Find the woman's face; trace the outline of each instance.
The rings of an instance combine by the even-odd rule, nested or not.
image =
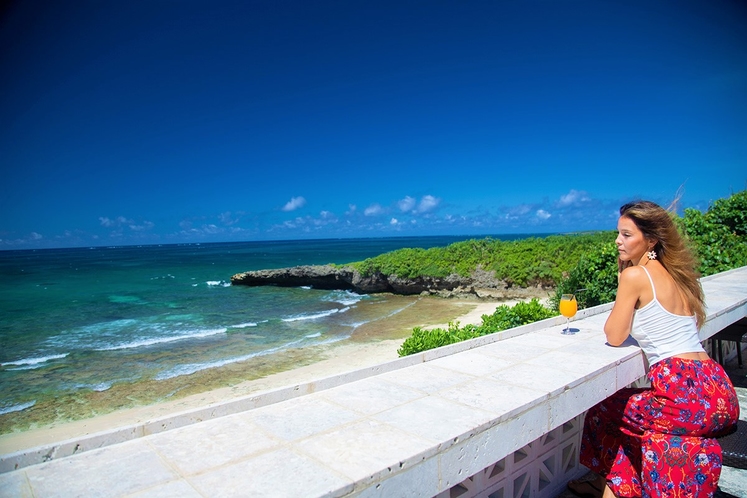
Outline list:
[[[634,265],[638,263],[646,252],[650,250],[651,243],[646,239],[641,231],[631,219],[625,216],[621,216],[618,221],[618,235],[615,241],[618,249],[620,259],[623,261],[631,261]]]

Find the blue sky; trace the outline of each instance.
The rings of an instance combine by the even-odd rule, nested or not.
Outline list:
[[[13,1],[0,17],[0,249],[132,244],[413,235],[535,233],[614,229],[618,205],[639,197],[667,204],[684,184],[680,207],[706,208],[710,202],[747,188],[747,5],[741,1],[639,0],[409,1],[178,1],[156,0],[43,2]]]

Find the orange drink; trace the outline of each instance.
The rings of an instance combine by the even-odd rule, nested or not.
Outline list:
[[[571,329],[569,326],[569,322],[570,318],[574,316],[577,312],[577,303],[575,295],[567,294],[563,294],[559,303],[559,310],[561,314],[566,318],[566,328],[561,331],[561,333],[566,335],[574,333],[578,329]]]
[[[565,300],[561,299],[559,307],[560,312],[564,317],[569,318],[573,317],[577,312],[577,302],[574,295],[571,299]]]

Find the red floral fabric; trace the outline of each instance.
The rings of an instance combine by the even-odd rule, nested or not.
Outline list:
[[[660,434],[646,432],[642,441],[642,450],[641,495],[646,498],[663,496],[677,498],[714,497],[721,470],[722,457],[721,448],[716,439],[703,437]]]
[[[683,359],[674,357],[655,363],[647,374],[652,386],[646,389],[622,389],[588,411],[585,419],[580,458],[581,463],[606,478],[611,490],[619,497],[658,497],[713,496],[721,470],[721,454],[720,447],[714,437],[727,433],[738,420],[739,410],[738,398],[732,384],[721,366],[713,360],[704,361]]]

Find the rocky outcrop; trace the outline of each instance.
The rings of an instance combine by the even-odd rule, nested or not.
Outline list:
[[[269,270],[250,271],[234,275],[231,279],[233,285],[261,286],[272,285],[287,287],[309,286],[320,289],[341,290],[350,290],[360,293],[374,293],[389,292],[402,295],[431,294],[445,297],[474,296],[487,299],[500,299],[542,297],[547,297],[547,289],[539,287],[516,287],[502,280],[496,279],[493,273],[478,268],[468,278],[454,274],[444,277],[429,277],[401,278],[396,275],[385,275],[378,273],[365,277],[352,267],[337,267],[329,265],[320,266],[299,266]]]
[[[321,266],[298,266],[285,268],[266,270],[251,271],[237,274],[231,277],[231,284],[236,285],[259,286],[268,285],[274,285],[286,287],[310,286],[321,289],[331,289],[354,290],[353,279],[354,271],[350,268],[339,268],[329,265]]]

